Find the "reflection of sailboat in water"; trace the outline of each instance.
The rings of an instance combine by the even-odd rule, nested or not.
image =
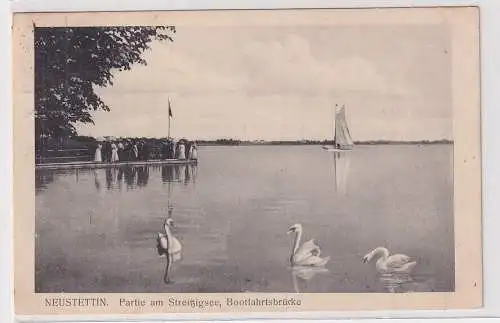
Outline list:
[[[345,106],[346,105],[342,105],[339,109],[337,103],[335,106],[334,131],[333,146],[322,146],[323,149],[327,151],[348,151],[353,149],[354,145],[346,119]]]
[[[338,152],[333,152],[333,174],[334,178],[335,192],[346,194],[347,192],[347,187],[350,169],[350,157],[348,153]]]
[[[318,274],[322,274],[329,273],[328,269],[324,267],[296,266],[291,268],[292,274],[293,286],[296,293],[301,293],[301,289],[300,285],[305,285],[306,288],[308,282],[314,277]]]

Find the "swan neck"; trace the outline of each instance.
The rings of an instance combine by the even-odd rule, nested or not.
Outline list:
[[[170,227],[167,225],[165,225],[164,228],[165,232],[168,237],[171,237],[172,235],[172,233]]]
[[[295,239],[293,249],[292,255],[294,255],[297,251],[299,247],[300,242],[302,234],[302,232],[303,231],[299,230],[296,232]]]

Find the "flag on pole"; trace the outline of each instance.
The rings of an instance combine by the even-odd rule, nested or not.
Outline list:
[[[173,117],[172,111],[171,108],[170,97],[168,100],[168,109],[169,117]]]
[[[171,108],[171,104],[170,97],[168,97],[168,115],[169,113],[168,122],[168,138],[171,138],[170,133],[171,129],[169,128],[171,128],[170,123],[171,125],[171,120],[173,116]]]

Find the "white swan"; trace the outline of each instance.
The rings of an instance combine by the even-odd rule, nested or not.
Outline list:
[[[389,255],[388,249],[384,247],[377,247],[369,253],[365,255],[362,259],[363,262],[366,263],[370,262],[374,257],[379,257],[376,263],[376,269],[381,273],[397,272],[401,273],[402,272],[406,273],[411,271],[417,263],[416,261],[411,261],[410,257],[406,255],[400,254]]]
[[[174,225],[172,218],[168,218],[164,223],[164,233],[158,233],[157,240],[157,249],[160,256],[166,258],[166,263],[164,275],[164,281],[166,284],[170,283],[170,276],[173,267],[173,263],[181,259],[181,254],[182,246],[178,239],[172,234],[171,229]]]
[[[180,253],[182,249],[182,246],[179,240],[172,234],[171,229],[174,225],[173,219],[169,218],[164,223],[164,233],[158,233],[157,242],[158,253],[162,256],[170,255],[174,255],[173,260],[176,261],[180,257]]]
[[[290,260],[292,266],[313,266],[317,267],[326,265],[326,264],[330,259],[330,257],[320,258],[320,247],[316,243],[314,239],[307,241],[299,247],[300,242],[302,235],[302,224],[295,224],[289,228],[287,234],[295,233],[295,237],[292,251],[291,255]]]

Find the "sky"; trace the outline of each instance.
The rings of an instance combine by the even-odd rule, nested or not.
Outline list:
[[[166,137],[168,132],[168,98],[171,97],[173,117],[171,125],[171,136],[199,139],[237,138],[243,140],[270,140],[331,139],[333,135],[333,108],[336,102],[345,104],[348,124],[354,140],[427,140],[452,139],[451,53],[449,32],[445,25],[417,25],[399,26],[366,25],[362,26],[306,26],[210,27],[192,26],[178,27],[173,42],[154,42],[143,56],[148,62],[147,66],[135,65],[131,71],[116,72],[113,87],[95,89],[112,110],[94,113],[95,125],[78,125],[79,134],[92,135]]]

